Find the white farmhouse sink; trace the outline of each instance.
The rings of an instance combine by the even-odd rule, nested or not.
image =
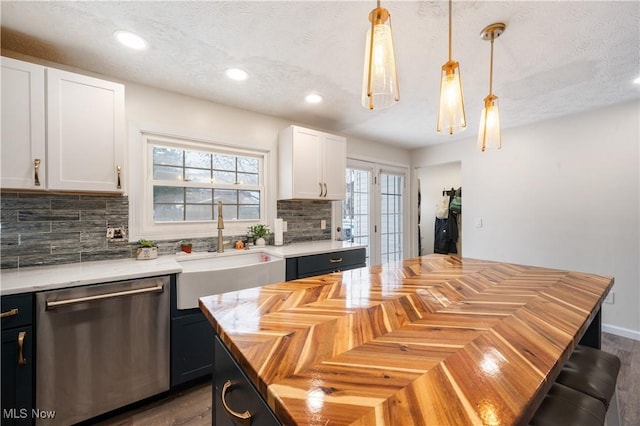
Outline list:
[[[185,257],[176,259],[182,267],[183,271],[177,275],[177,305],[178,309],[198,308],[198,298],[205,296],[255,287],[285,281],[285,262],[283,258],[267,254],[259,250],[251,251],[232,251],[220,254],[208,254],[204,257],[196,258]]]

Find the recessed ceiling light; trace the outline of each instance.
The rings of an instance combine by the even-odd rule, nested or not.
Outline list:
[[[323,99],[321,95],[317,94],[310,94],[305,97],[305,101],[309,103],[318,103],[322,102]]]
[[[229,78],[238,81],[242,81],[247,79],[249,74],[245,71],[241,69],[237,68],[230,68],[226,70],[225,71],[225,75]]]
[[[147,48],[147,42],[141,37],[135,34],[128,31],[114,31],[114,37],[122,44],[127,47],[134,49],[141,50]]]

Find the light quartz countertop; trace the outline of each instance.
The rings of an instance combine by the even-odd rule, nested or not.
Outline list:
[[[7,295],[64,288],[92,284],[178,273],[182,272],[182,267],[179,261],[184,259],[229,256],[238,251],[226,248],[224,253],[207,252],[161,256],[156,259],[150,260],[123,259],[23,268],[0,271],[0,295]],[[249,250],[260,251],[276,256],[287,258],[354,249],[366,246],[342,241],[324,240],[312,242],[297,243],[281,246],[253,247]]]

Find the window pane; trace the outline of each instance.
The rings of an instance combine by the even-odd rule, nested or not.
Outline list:
[[[239,204],[259,204],[260,198],[260,192],[258,191],[244,191],[240,190],[242,191],[238,191]]]
[[[259,183],[258,175],[256,174],[242,173],[238,173],[238,182],[239,184],[250,185],[258,185]]]
[[[186,188],[186,203],[206,203],[211,205],[212,201],[212,190],[204,188]]]
[[[238,191],[234,190],[228,190],[214,189],[214,201],[217,205],[218,201],[220,201],[224,204],[238,204]]]
[[[237,214],[237,205],[223,205],[223,217],[225,221],[228,220],[236,220],[238,219]],[[216,219],[217,217],[217,207],[216,209]]]
[[[153,174],[153,178],[157,180],[162,180],[181,181],[183,177],[183,168],[174,167],[166,166],[162,166],[154,165],[153,170],[154,170]]]
[[[184,188],[179,187],[154,186],[154,203],[161,203],[182,204],[184,201]]]
[[[259,173],[259,163],[258,159],[246,157],[238,157],[238,171],[243,172]]]
[[[154,206],[154,221],[183,221],[184,206],[182,205],[158,204]]]
[[[183,151],[180,149],[161,147],[153,147],[153,161],[154,165],[166,165],[183,166]]]
[[[197,169],[189,168],[185,168],[185,181],[190,182],[200,182],[211,183],[211,174],[210,170]]]
[[[213,174],[213,179],[214,183],[230,184],[234,184],[236,181],[236,176],[235,172],[214,171]]]
[[[186,204],[186,210],[185,220],[213,220],[212,205],[196,205]]]
[[[207,169],[211,169],[211,154],[206,153],[202,152],[192,151],[185,151],[185,166],[188,167],[200,168]]]
[[[219,170],[236,171],[236,157],[227,155],[217,154],[213,154],[213,168]]]
[[[259,219],[260,217],[260,211],[259,206],[250,206],[240,205],[238,211],[239,209],[239,219]]]

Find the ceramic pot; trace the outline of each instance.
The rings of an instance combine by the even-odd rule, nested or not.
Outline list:
[[[136,249],[135,256],[136,260],[145,260],[154,259],[158,257],[158,251],[157,247],[140,247]]]
[[[255,245],[258,246],[265,246],[266,242],[264,238],[259,238],[255,240]]]

